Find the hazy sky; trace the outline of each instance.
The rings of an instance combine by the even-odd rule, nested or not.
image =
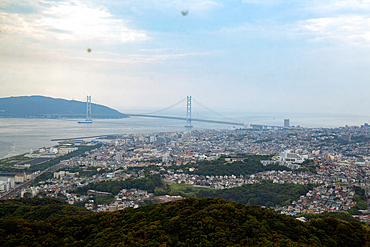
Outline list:
[[[229,109],[242,112],[289,112],[350,113],[370,116],[370,1],[345,0],[341,1],[303,0],[226,0],[222,1],[202,0],[80,0],[0,0],[0,97],[27,95],[42,95],[61,98],[83,100],[89,93],[96,102],[124,111],[131,111],[147,108],[158,109],[168,106],[189,95],[214,109]]]

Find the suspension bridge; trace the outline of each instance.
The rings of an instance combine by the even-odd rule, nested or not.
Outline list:
[[[242,126],[242,128],[265,129],[282,129],[282,126],[276,126],[256,124],[250,124],[237,122],[232,120],[228,121],[220,120],[202,119],[198,118],[192,118],[191,114],[192,112],[192,102],[193,102],[205,109],[224,118],[229,118],[219,113],[206,106],[191,96],[187,96],[179,101],[163,109],[154,112],[143,114],[125,114],[131,117],[137,117],[158,118],[167,119],[182,120],[186,121],[185,127],[190,130],[193,126],[192,127],[192,122],[205,122],[209,123],[229,125],[236,126]],[[158,113],[175,107],[185,102],[186,100],[186,117],[168,116],[162,115],[158,115]]]
[[[222,118],[231,119],[226,116],[215,111],[190,96],[187,96],[179,101],[163,109],[156,111],[144,114],[124,114],[132,117],[136,117],[157,118],[179,120],[181,120],[186,122],[185,128],[190,131],[192,127],[192,122],[202,122],[227,125],[238,126],[245,129],[283,129],[284,127],[280,126],[276,126],[257,124],[251,124],[243,123],[232,120],[228,121],[220,120],[202,119],[198,118],[192,118],[192,102],[213,113],[222,117]],[[158,115],[158,113],[168,110],[181,104],[185,102],[186,100],[186,117],[185,117]],[[87,96],[86,119],[86,123],[92,123],[91,114],[91,96]],[[73,138],[54,139],[50,141],[59,141],[79,139],[94,138],[108,136],[106,135],[100,135],[98,136],[79,137]]]

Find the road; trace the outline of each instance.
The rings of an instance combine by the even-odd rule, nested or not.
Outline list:
[[[60,165],[59,163],[55,165],[47,168],[39,173],[36,177],[21,184],[17,186],[0,197],[0,200],[5,200],[10,199],[22,189],[27,187],[34,182],[36,178],[43,174],[47,172],[55,172],[58,168]]]

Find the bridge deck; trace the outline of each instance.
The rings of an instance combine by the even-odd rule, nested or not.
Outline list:
[[[191,121],[200,122],[205,122],[212,123],[230,125],[239,126],[243,126],[246,124],[242,123],[226,121],[214,120],[200,119],[196,118],[192,118]],[[186,121],[186,118],[182,117],[168,116],[152,115],[146,114],[127,114],[128,116],[139,117],[158,118],[167,119],[182,120]],[[261,125],[257,124],[251,124],[250,126],[254,128],[259,128],[263,127],[274,128],[279,129],[283,127],[279,126]]]

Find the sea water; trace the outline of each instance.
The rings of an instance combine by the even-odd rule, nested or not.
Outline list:
[[[0,158],[8,157],[24,153],[28,153],[32,150],[36,150],[42,147],[49,147],[57,144],[57,141],[50,141],[53,139],[83,137],[113,134],[157,133],[164,132],[185,131],[185,121],[162,119],[138,118],[110,119],[94,119],[92,124],[77,124],[82,120],[70,119],[34,119],[12,118],[0,118]],[[226,126],[203,123],[199,123],[195,129],[227,128]]]

